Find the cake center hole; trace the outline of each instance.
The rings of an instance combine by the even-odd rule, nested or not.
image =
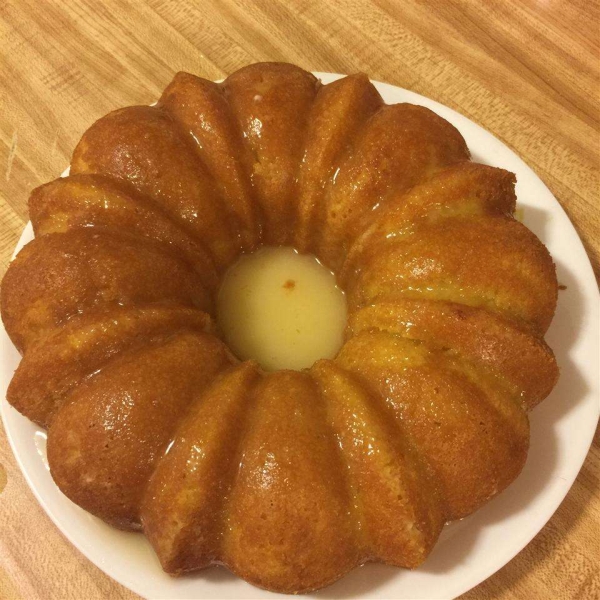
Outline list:
[[[217,305],[219,325],[231,350],[241,359],[256,359],[265,370],[293,369],[298,370],[310,367],[317,359],[334,357],[341,346],[347,313],[345,295],[336,284],[334,275],[313,256],[301,254],[289,247],[267,248],[242,257],[227,271],[219,293]]]

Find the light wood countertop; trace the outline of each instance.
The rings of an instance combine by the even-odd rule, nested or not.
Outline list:
[[[95,120],[116,107],[154,102],[176,71],[183,70],[216,80],[248,63],[269,60],[293,62],[309,70],[349,73],[364,70],[371,78],[414,90],[453,108],[482,125],[519,154],[537,172],[565,208],[585,244],[596,273],[600,277],[600,130],[600,9],[596,0],[432,1],[367,0],[319,1],[137,1],[5,0],[0,3],[0,277],[4,274],[16,243],[28,219],[26,203],[30,189],[61,174],[80,135]],[[11,600],[61,600],[132,599],[138,597],[108,578],[67,542],[38,505],[15,463],[4,433],[0,429],[0,598]],[[473,600],[590,599],[600,597],[600,438],[598,434],[579,477],[563,504],[538,536],[508,565],[462,598]]]

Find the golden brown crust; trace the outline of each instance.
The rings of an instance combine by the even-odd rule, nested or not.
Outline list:
[[[209,295],[189,265],[161,247],[141,239],[86,228],[42,236],[27,244],[10,266],[4,278],[1,290],[2,316],[8,334],[19,350],[23,351],[33,342],[75,315],[105,303],[126,305],[158,301],[172,301],[203,310],[210,309],[211,303]]]
[[[100,175],[80,174],[58,179],[34,189],[29,199],[29,212],[35,235],[39,236],[51,233],[62,233],[75,228],[90,227],[120,231],[133,235],[139,235],[153,241],[165,243],[180,254],[193,265],[203,284],[212,292],[217,288],[218,280],[214,265],[205,247],[167,217],[148,199],[143,197],[124,182]]]
[[[54,416],[70,392],[103,367],[112,358],[125,351],[145,346],[154,336],[176,332],[181,329],[212,332],[213,325],[209,315],[196,309],[164,304],[155,304],[143,306],[102,306],[99,310],[86,312],[73,318],[61,327],[55,329],[29,348],[18,367],[7,391],[7,400],[20,412],[43,427],[48,427]]]
[[[173,220],[181,225],[205,244],[218,264],[224,266],[234,259],[240,250],[236,236],[232,234],[222,202],[213,180],[196,156],[191,144],[166,113],[158,108],[142,106],[133,106],[112,112],[95,122],[82,137],[74,152],[71,164],[71,174],[90,173],[102,174],[126,181],[141,193],[153,199]]]
[[[360,232],[366,228],[374,217],[374,209],[386,203],[390,194],[406,190],[445,167],[469,159],[469,152],[462,136],[452,125],[426,108],[408,104],[397,104],[383,107],[370,118],[340,167],[340,172],[328,190],[326,202],[326,216],[320,235],[319,255],[324,262],[333,268],[339,268],[347,251]]]
[[[298,178],[297,220],[295,226],[295,247],[302,252],[318,252],[318,233],[322,228],[326,219],[325,198],[327,186],[331,184],[337,173],[344,155],[353,144],[365,122],[384,104],[376,89],[364,74],[356,74],[341,79],[320,88],[316,96],[309,118],[303,157],[300,167]]]
[[[430,178],[408,190],[404,190],[390,195],[385,204],[379,210],[371,225],[357,237],[347,255],[340,273],[341,282],[346,282],[360,263],[364,252],[375,254],[382,249],[393,240],[397,240],[411,233],[418,224],[424,221],[442,221],[452,216],[487,215],[512,215],[515,209],[516,203],[514,174],[504,170],[468,161],[464,161],[441,170]]]
[[[490,396],[491,388],[485,378],[475,381],[460,363],[441,352],[385,332],[364,333],[354,337],[345,344],[336,360],[342,367],[360,376],[366,387],[382,397],[401,430],[423,459],[434,469],[446,507],[448,521],[469,515],[512,482],[522,469],[527,455],[529,436],[527,416],[516,401],[505,394]]]
[[[224,208],[235,224],[235,229],[240,237],[240,245],[245,251],[250,251],[256,246],[260,232],[260,222],[257,218],[257,209],[250,183],[246,175],[250,171],[251,156],[245,147],[240,127],[233,118],[222,86],[187,73],[178,73],[163,93],[158,104],[169,113],[185,133],[189,135],[193,146],[201,161],[215,180],[216,185],[224,201]]]
[[[382,302],[367,306],[349,316],[347,338],[365,331],[386,331],[414,340],[422,341],[435,348],[451,350],[480,367],[489,370],[504,379],[513,389],[513,394],[519,397],[527,408],[531,409],[548,395],[558,379],[558,368],[552,350],[532,331],[528,331],[486,310],[449,302],[400,298],[392,302]]]
[[[151,478],[143,500],[141,513],[144,530],[156,551],[165,571],[174,575],[202,568],[222,559],[221,544],[225,522],[224,507],[237,473],[236,460],[239,456],[239,445],[252,403],[253,389],[260,375],[256,364],[249,360],[223,374],[200,396],[180,427],[169,451],[158,464]]]
[[[360,553],[354,542],[354,528],[347,518],[349,500],[333,438],[327,429],[323,403],[319,401],[319,392],[312,378],[302,372],[280,371],[267,375],[253,389],[253,403],[240,445],[241,451],[239,471],[225,509],[226,523],[222,545],[223,561],[234,572],[253,584],[282,592],[302,592],[320,588],[334,581],[358,564]]]
[[[282,63],[259,63],[242,68],[228,77],[223,84],[224,91],[234,116],[240,128],[248,151],[253,159],[248,173],[264,218],[263,242],[277,246],[292,241],[292,227],[295,214],[295,181],[299,164],[302,159],[303,143],[311,107],[320,84],[313,75],[293,65]]]
[[[326,404],[326,418],[336,438],[342,464],[346,467],[346,484],[353,499],[350,516],[357,530],[357,542],[363,557],[402,567],[415,568],[423,562],[434,545],[445,522],[445,512],[434,480],[426,465],[422,464],[400,431],[391,424],[389,418],[381,409],[379,398],[368,393],[358,381],[331,360],[321,360],[310,370],[318,385]]]
[[[389,300],[398,297],[450,301],[483,308],[534,327],[542,335],[547,330],[555,310],[558,289],[554,264],[547,250],[527,228],[511,217],[461,216],[417,224],[409,234],[399,239],[392,239],[382,248],[363,253],[359,268],[347,283],[348,298],[351,307],[360,307],[378,300]]]
[[[133,353],[124,353],[75,390],[52,422],[48,432],[48,459],[52,476],[64,494],[91,513],[116,526],[125,529],[139,529],[139,511],[144,491],[155,464],[164,453],[180,421],[190,407],[194,395],[207,386],[217,373],[229,364],[225,346],[213,336],[201,333],[184,332],[152,342]]]
[[[10,403],[39,424],[49,425],[48,452],[51,472],[60,489],[76,503],[119,528],[144,528],[167,573],[178,574],[219,563],[253,584],[278,592],[300,593],[324,587],[368,559],[411,568],[421,564],[433,547],[445,520],[467,516],[507,486],[519,474],[527,455],[529,428],[526,411],[549,394],[559,375],[554,357],[542,338],[555,310],[557,286],[553,261],[539,240],[511,216],[515,207],[514,174],[471,162],[465,142],[454,126],[425,108],[408,104],[386,106],[365,75],[354,75],[324,86],[311,74],[289,63],[263,63],[240,69],[220,85],[179,72],[154,107],[130,107],[110,113],[91,126],[75,149],[70,176],[37,188],[29,198],[36,240],[22,250],[1,283],[2,318],[13,341],[26,354],[7,392]],[[212,333],[208,311],[221,274],[240,253],[265,244],[295,244],[335,269],[351,303],[346,343],[334,361],[320,361],[308,371],[265,374],[252,362],[240,364]]]

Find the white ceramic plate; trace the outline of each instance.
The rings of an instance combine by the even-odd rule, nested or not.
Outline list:
[[[524,210],[524,222],[548,247],[556,263],[559,282],[567,287],[559,295],[558,310],[547,336],[548,343],[555,351],[561,370],[561,378],[553,393],[531,413],[531,448],[525,469],[514,484],[473,516],[447,526],[431,556],[419,570],[407,571],[381,565],[367,565],[356,570],[332,586],[310,596],[323,599],[362,598],[434,599],[455,597],[475,586],[503,566],[535,536],[549,519],[569,490],[587,454],[599,416],[599,311],[598,292],[591,266],[577,234],[562,208],[544,184],[524,162],[502,143],[470,120],[447,107],[412,92],[386,84],[374,83],[387,103],[408,102],[428,107],[455,125],[467,141],[474,160],[516,172],[519,204]],[[271,595],[238,579],[222,568],[212,568],[191,576],[173,579],[163,573],[151,548],[142,535],[114,530],[67,500],[55,486],[47,469],[45,454],[45,434],[6,403],[4,392],[20,358],[3,329],[0,333],[0,376],[1,410],[5,428],[14,453],[28,483],[41,505],[60,530],[82,553],[107,574],[125,586],[147,598],[228,599],[264,598]],[[17,246],[17,251],[33,237],[28,224]],[[340,75],[316,73],[325,83],[338,79]]]

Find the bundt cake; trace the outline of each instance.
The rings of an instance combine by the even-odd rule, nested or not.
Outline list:
[[[558,290],[553,262],[543,244],[512,215],[515,209],[514,174],[472,162],[464,139],[451,124],[424,107],[408,104],[386,105],[366,76],[357,73],[324,86],[309,72],[289,64],[263,63],[241,68],[219,84],[184,73],[177,74],[155,106],[134,106],[112,112],[89,127],[74,151],[69,175],[35,189],[28,201],[35,237],[12,262],[2,283],[1,308],[6,330],[23,357],[8,390],[8,402],[48,432],[48,460],[55,483],[70,500],[113,526],[146,533],[166,572],[175,575],[221,563],[253,585],[280,592],[305,592],[326,586],[367,560],[414,569],[426,559],[446,522],[469,515],[509,485],[525,465],[529,440],[528,411],[550,393],[559,375],[554,355],[543,339],[554,313]],[[317,361],[309,370],[264,372],[254,360],[240,362],[221,340],[214,319],[216,293],[225,270],[240,255],[264,246],[290,246],[316,256],[335,273],[349,300],[345,343],[336,358]]]

